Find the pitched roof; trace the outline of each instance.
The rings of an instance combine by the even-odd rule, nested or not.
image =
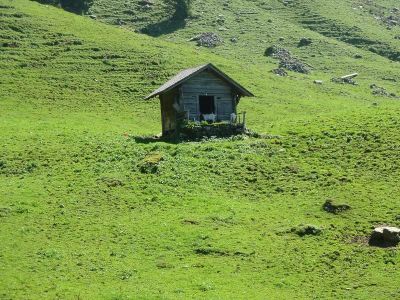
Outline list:
[[[170,90],[174,88],[193,77],[198,74],[206,70],[210,70],[227,82],[229,84],[235,87],[242,96],[246,96],[253,97],[254,95],[249,91],[228,76],[210,63],[209,64],[203,65],[197,67],[184,70],[179,73],[173,77],[145,98],[146,100],[154,97]]]

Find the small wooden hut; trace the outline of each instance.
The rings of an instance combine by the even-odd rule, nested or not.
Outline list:
[[[253,97],[253,94],[213,65],[207,64],[201,66],[185,70],[175,76],[145,98],[148,99],[159,96],[161,105],[162,128],[162,132],[164,136],[174,133],[180,120],[186,119],[194,121],[199,121],[232,122],[237,115],[237,106],[241,97],[246,96]]]

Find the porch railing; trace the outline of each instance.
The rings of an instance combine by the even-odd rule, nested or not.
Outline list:
[[[246,124],[246,112],[240,112],[242,113],[232,114],[231,113],[230,119],[229,121],[225,120],[221,121],[217,121],[216,119],[216,122],[230,123],[232,124],[245,126]],[[190,117],[190,112],[188,111],[178,114],[177,119],[178,120],[185,121],[200,121],[200,115],[197,115],[195,119],[193,120]],[[217,116],[216,116],[217,118],[219,117]]]

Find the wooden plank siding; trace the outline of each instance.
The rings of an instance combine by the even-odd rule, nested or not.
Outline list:
[[[162,130],[163,134],[167,134],[170,132],[174,131],[176,128],[177,123],[176,118],[176,112],[173,106],[174,103],[177,96],[177,90],[172,90],[160,96],[161,111],[162,125]]]
[[[216,76],[211,72],[205,71],[188,80],[188,81],[182,84],[180,92],[181,98],[180,104],[183,111],[188,111],[190,120],[198,120],[200,115],[199,106],[199,96],[203,95],[206,96],[214,96],[216,114],[218,120],[229,120],[232,113],[236,112],[236,103],[234,103],[234,95],[231,86],[223,80]]]

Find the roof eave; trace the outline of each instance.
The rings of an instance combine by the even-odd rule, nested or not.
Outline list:
[[[238,91],[241,92],[242,96],[249,97],[256,97],[250,91],[245,88],[240,84],[226,74],[210,63],[210,64],[207,65],[207,67],[211,67],[215,73],[219,74],[222,77],[232,85],[235,86]]]
[[[220,70],[211,63],[209,63],[203,66],[202,66],[197,70],[188,76],[183,78],[167,88],[163,90],[151,93],[151,94],[144,98],[144,100],[148,100],[155,97],[160,95],[161,94],[169,91],[175,88],[180,85],[184,82],[195,76],[200,73],[209,68],[233,86],[238,90],[242,96],[249,97],[256,97],[252,93],[237,82],[231,78],[226,74]]]

